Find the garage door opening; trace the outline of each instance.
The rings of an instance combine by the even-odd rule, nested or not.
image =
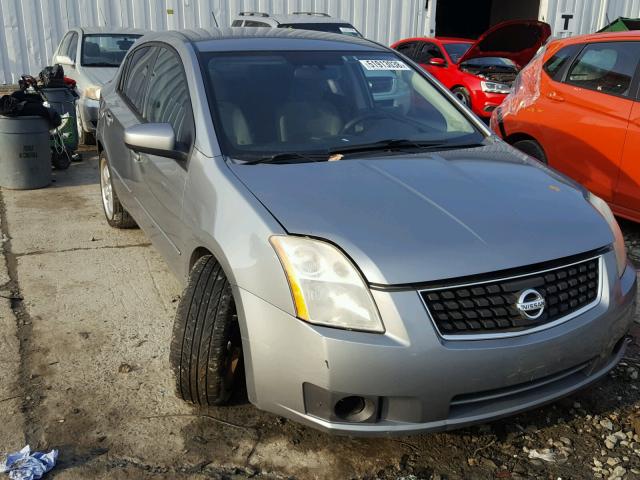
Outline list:
[[[506,20],[519,19],[537,19],[539,14],[540,0],[439,0],[436,5],[436,36],[447,37],[476,38],[484,32],[491,26]]]

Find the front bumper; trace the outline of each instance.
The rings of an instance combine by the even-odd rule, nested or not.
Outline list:
[[[98,118],[99,106],[99,101],[87,98],[86,96],[80,96],[77,101],[81,124],[85,132],[94,133],[96,130]]]
[[[480,90],[481,91],[476,92],[475,98],[472,99],[472,109],[474,113],[484,119],[489,119],[496,108],[503,102],[507,95],[508,94],[494,93],[486,93]]]
[[[635,309],[636,275],[633,267],[628,267],[621,279],[617,278],[614,253],[609,251],[603,255],[604,272],[601,301],[596,307],[569,321],[539,332],[508,338],[472,341],[466,340],[447,341],[438,336],[416,291],[373,291],[374,297],[386,327],[385,335],[346,331],[308,325],[239,287],[235,291],[241,322],[249,398],[258,407],[328,432],[355,435],[388,435],[452,429],[509,415],[555,400],[583,387],[605,375],[623,357],[625,346],[624,336],[632,322]],[[362,396],[375,402],[377,414],[372,419],[364,421],[341,421],[332,415],[335,400],[347,396]]]

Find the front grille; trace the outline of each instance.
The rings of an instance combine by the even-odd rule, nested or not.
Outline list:
[[[522,331],[550,323],[567,316],[595,302],[598,297],[600,286],[600,258],[593,258],[573,264],[544,271],[479,283],[424,290],[419,292],[439,332],[443,335],[472,335]],[[529,289],[534,289],[541,294],[545,301],[544,310],[538,318],[531,319],[520,313],[516,305],[521,293]]]

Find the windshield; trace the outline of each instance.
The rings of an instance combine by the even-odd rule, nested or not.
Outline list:
[[[235,158],[247,160],[284,153],[317,154],[390,140],[414,142],[436,142],[439,146],[481,142],[485,138],[449,99],[442,94],[423,76],[391,53],[356,53],[313,51],[288,52],[204,53],[202,60],[211,108],[217,130],[224,153]]]
[[[472,45],[472,43],[445,43],[444,47],[447,52],[453,63],[457,63],[458,61],[467,51]]]
[[[85,35],[83,40],[81,58],[81,65],[91,67],[118,67],[121,63],[126,53],[133,44],[141,35],[129,34],[93,34],[89,35]]]
[[[298,23],[294,24],[281,24],[277,26],[280,28],[287,28],[300,29],[325,32],[342,34],[362,38],[360,32],[351,25],[347,23]]]
[[[495,67],[507,67],[516,69],[517,67],[513,61],[505,58],[495,57],[478,57],[476,58],[472,58],[462,63],[467,66]]]

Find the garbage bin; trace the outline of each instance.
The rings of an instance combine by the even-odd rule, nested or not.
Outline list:
[[[77,151],[78,145],[78,139],[77,122],[75,118],[76,112],[75,106],[76,104],[76,97],[71,89],[66,87],[60,88],[41,88],[40,93],[45,103],[46,107],[54,109],[61,117],[62,123],[57,129],[66,148],[71,152]]]
[[[12,117],[0,116],[0,186],[9,189],[34,189],[44,187],[51,183],[51,154],[49,138],[49,123],[45,118],[36,116],[24,116]]]

